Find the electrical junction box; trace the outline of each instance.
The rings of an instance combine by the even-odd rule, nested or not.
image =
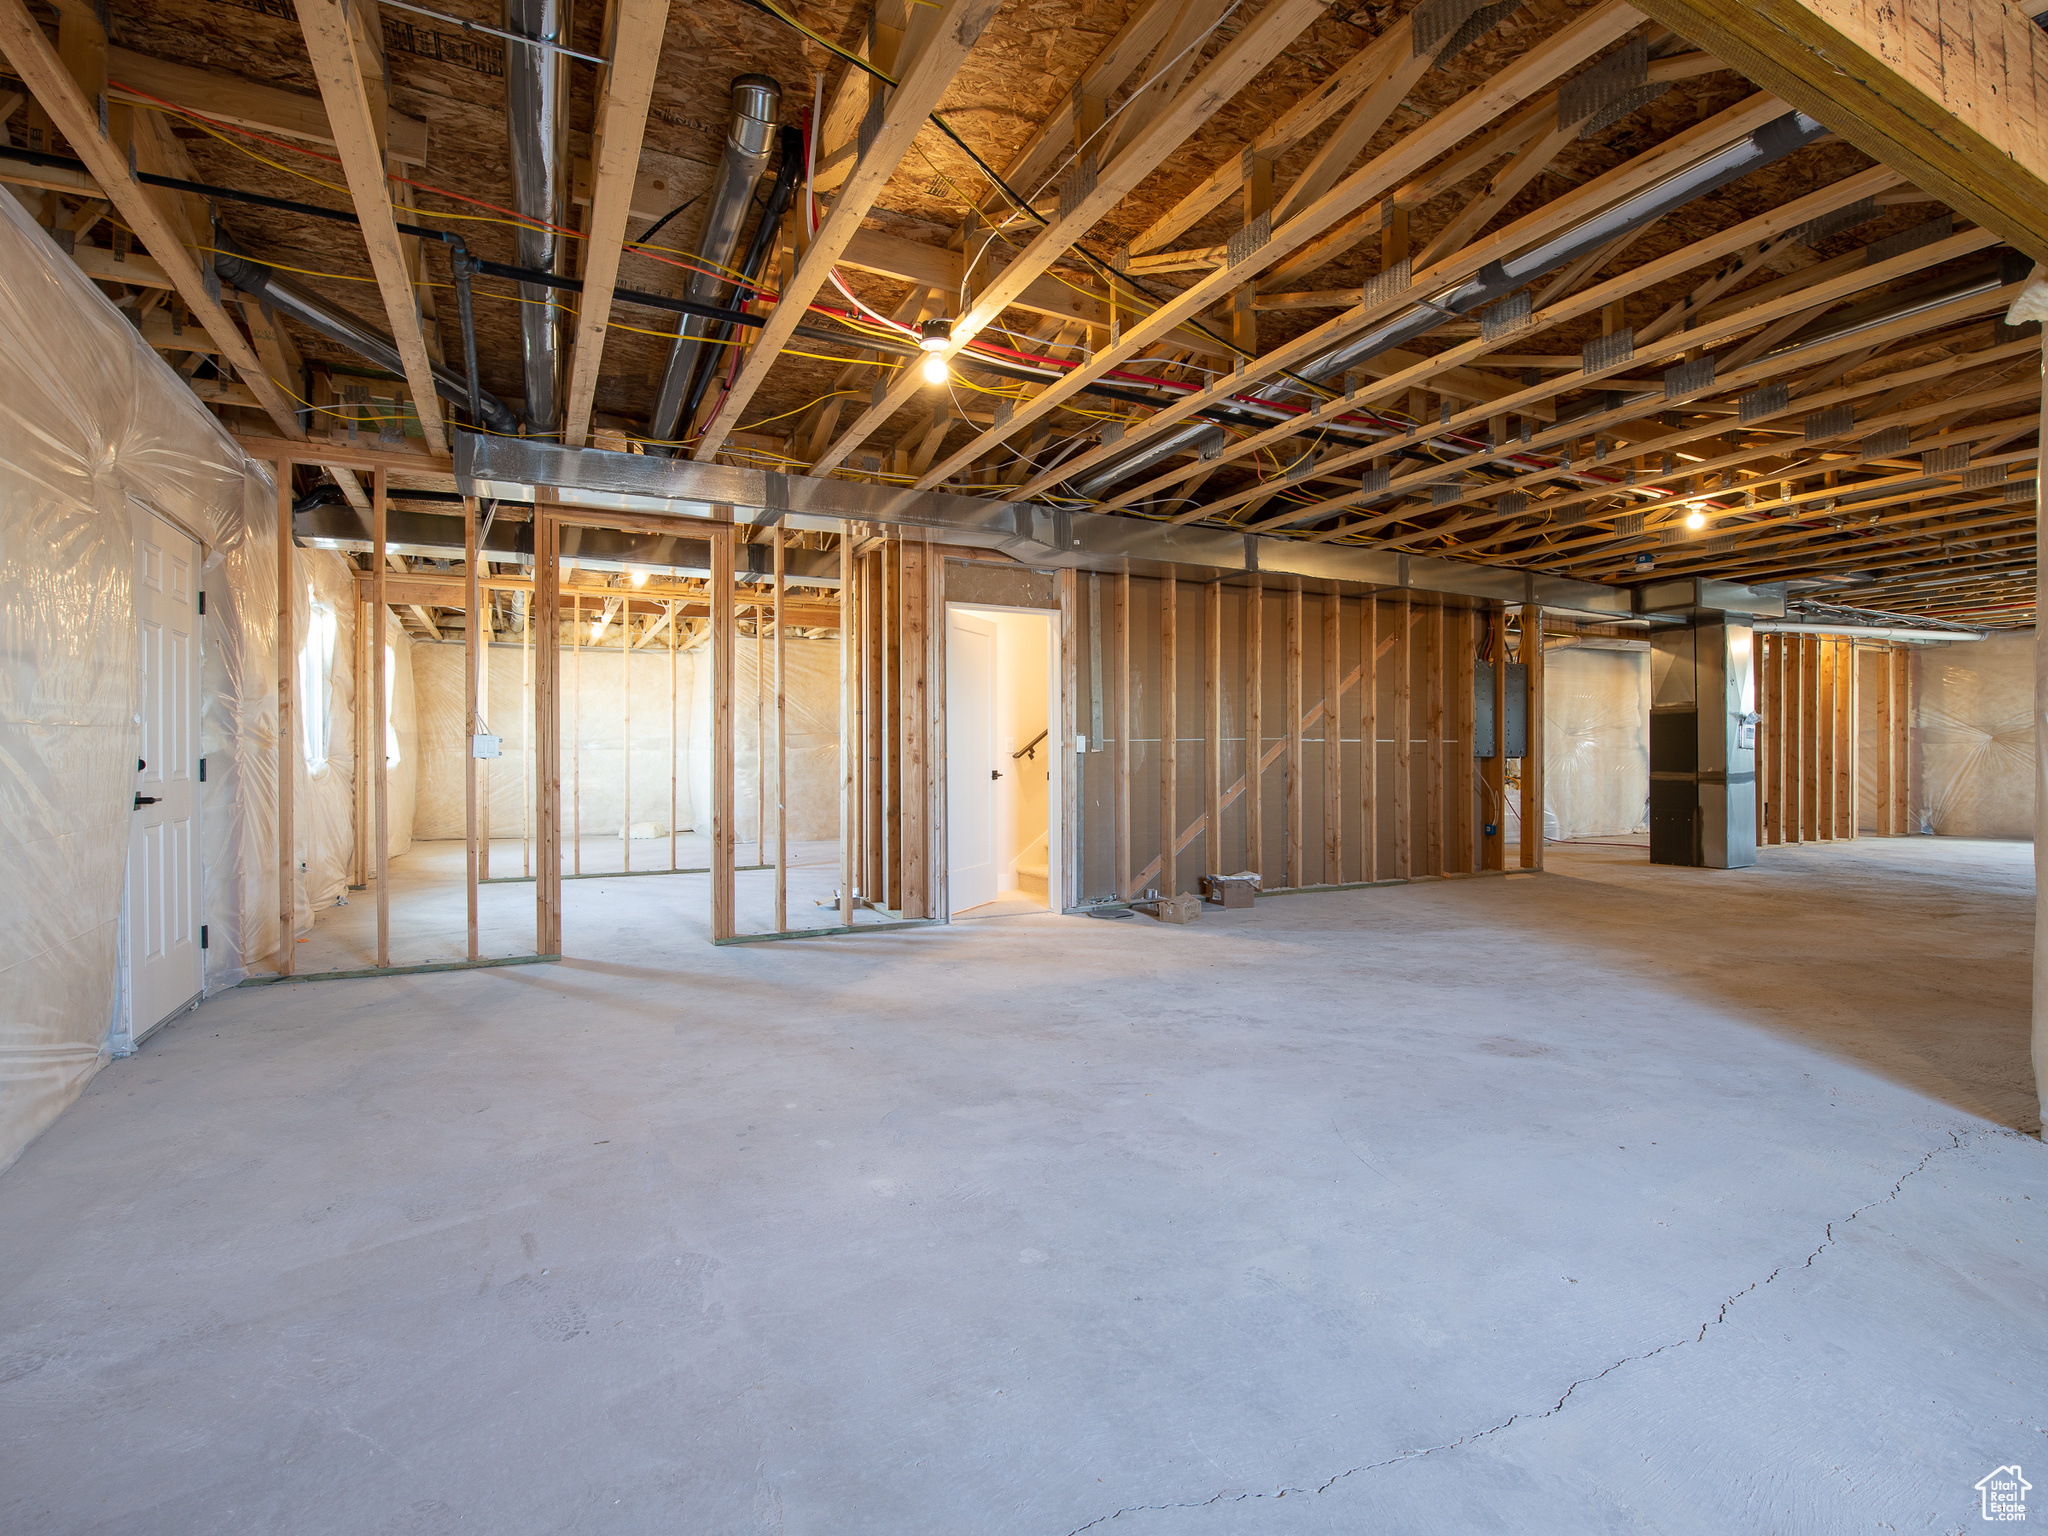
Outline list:
[[[496,735],[476,734],[471,737],[472,757],[476,759],[497,759],[501,757],[502,738]]]

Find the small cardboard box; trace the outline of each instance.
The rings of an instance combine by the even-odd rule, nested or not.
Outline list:
[[[1199,917],[1200,901],[1193,894],[1181,894],[1159,897],[1151,906],[1152,915],[1161,922],[1180,924],[1188,924],[1197,921]]]
[[[1201,882],[1203,898],[1229,909],[1250,908],[1255,904],[1256,880],[1240,876],[1218,876],[1204,875]]]

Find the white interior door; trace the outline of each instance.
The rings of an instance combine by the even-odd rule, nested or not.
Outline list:
[[[131,1033],[137,1039],[196,999],[202,987],[198,918],[200,903],[197,746],[200,681],[199,550],[196,541],[153,514],[137,508],[132,519],[136,562],[135,601],[142,725],[129,856],[129,902]]]
[[[1001,888],[1001,859],[997,820],[996,681],[997,625],[987,618],[949,609],[946,653],[948,862],[950,907],[955,913],[994,900]]]

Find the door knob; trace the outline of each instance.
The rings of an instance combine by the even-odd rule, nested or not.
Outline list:
[[[159,797],[150,797],[137,794],[134,798],[134,808],[160,803]]]
[[[147,766],[146,760],[138,759],[138,767],[137,771],[141,771],[146,770]]]
[[[1000,770],[991,769],[991,780],[998,780],[1002,776]]]

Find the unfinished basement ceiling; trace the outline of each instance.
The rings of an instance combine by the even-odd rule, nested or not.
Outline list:
[[[1764,142],[1791,110],[1658,24],[1616,4],[1338,8],[1252,3],[1009,4],[994,8],[860,221],[862,243],[825,277],[796,260],[800,215],[769,243],[763,288],[790,287],[815,305],[750,392],[714,380],[682,450],[732,463],[1108,511],[1615,582],[1676,572],[1799,586],[1856,607],[1995,625],[2031,622],[2038,341],[2002,320],[2031,263],[1810,122],[1796,147]],[[925,37],[944,38],[937,5],[763,7],[718,0],[668,13],[617,285],[680,295],[741,74],[780,82],[779,123],[805,127],[815,91],[827,102],[818,182],[844,189],[870,82],[830,48],[882,58],[908,26],[898,78]],[[354,207],[330,147],[223,121],[241,82],[321,100],[297,9],[281,0],[113,6],[108,77],[119,87],[154,60],[205,72],[210,121],[158,84],[152,97],[196,181],[335,210]],[[506,83],[508,42],[390,5],[379,18],[399,219],[457,231],[487,262],[519,262]],[[1538,247],[1671,173],[1754,136],[1759,166],[1336,375],[1317,379],[1312,332],[1336,345],[1376,328],[1418,296],[1440,298],[1489,256]],[[962,244],[1045,268],[1037,287],[982,329],[944,387],[895,388],[910,359],[860,349],[887,329],[866,318],[961,314],[963,292],[907,280],[959,269]],[[215,211],[236,242],[332,304],[390,329],[360,235],[302,214],[220,200]],[[591,421],[599,447],[648,436],[675,315],[620,302],[605,338]],[[405,385],[285,316],[314,437],[352,413],[372,435]],[[481,384],[517,410],[523,402],[518,284],[486,275],[475,286]],[[423,253],[428,347],[459,371],[463,347],[444,254]],[[569,152],[585,192],[600,71],[578,60],[567,67]],[[1254,395],[1286,370],[1321,387],[1290,386],[1294,412],[1358,388],[1356,409],[1325,408],[1309,433],[1274,426]],[[1206,281],[1220,296],[1129,360],[1111,351],[1153,310]],[[1103,184],[1123,189],[1095,219],[1062,215],[1090,184],[1071,149],[1078,82]],[[161,341],[238,427],[271,432],[254,402],[177,347]],[[1146,427],[1155,410],[1196,388],[1216,394],[1221,433]],[[1112,370],[1106,393],[1070,392],[1034,421],[1032,379]],[[603,9],[572,11],[564,45],[605,56]],[[438,0],[430,9],[502,30],[507,12],[476,0]],[[102,218],[73,237],[105,269],[122,231]],[[47,192],[45,225],[78,224],[83,199]],[[1309,242],[1281,238],[1306,207],[1332,210]],[[8,123],[16,146],[38,147],[26,107]],[[959,2],[943,11],[956,32],[988,12]],[[966,306],[995,279],[991,257],[967,280]],[[152,290],[109,283],[142,316]],[[1163,149],[1140,130],[1185,117]]]

